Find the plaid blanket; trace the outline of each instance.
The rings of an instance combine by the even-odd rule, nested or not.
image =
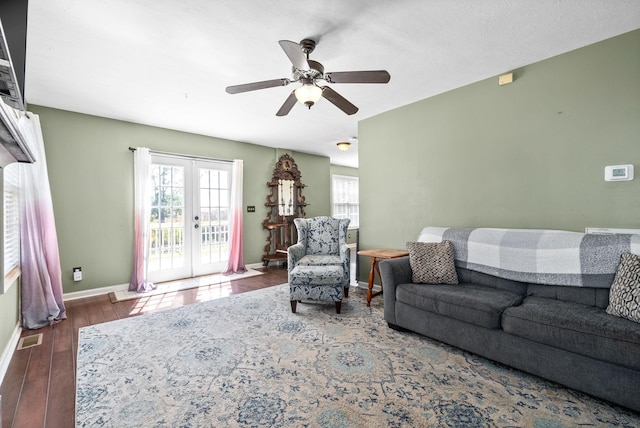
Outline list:
[[[444,240],[453,242],[456,266],[461,267],[507,279],[538,284],[606,288],[611,286],[622,253],[629,252],[640,255],[640,235],[621,234],[611,235],[602,235],[552,230],[512,229],[425,227],[417,239],[421,242],[440,242]]]

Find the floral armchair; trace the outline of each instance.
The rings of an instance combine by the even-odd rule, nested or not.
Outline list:
[[[311,218],[295,218],[294,222],[297,229],[298,242],[288,248],[288,270],[290,289],[291,310],[295,313],[297,301],[307,300],[332,301],[336,303],[336,310],[340,314],[340,304],[343,298],[348,296],[348,291],[350,280],[350,250],[347,244],[347,231],[350,220],[322,216]]]

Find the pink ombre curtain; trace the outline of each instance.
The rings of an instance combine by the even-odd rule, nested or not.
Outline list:
[[[229,257],[226,269],[222,273],[225,275],[230,275],[234,273],[243,273],[247,271],[243,259],[243,232],[242,234],[243,225],[243,160],[234,160],[233,165],[233,173],[231,194],[230,215],[231,220],[230,231],[230,244]]]
[[[21,164],[20,171],[21,271],[21,307],[23,328],[35,329],[50,325],[66,318],[66,311],[63,300],[63,293],[58,243],[42,132],[38,115],[28,113],[19,119],[18,126],[36,160],[34,164]]]
[[[149,241],[149,231],[151,196],[151,155],[148,148],[136,148],[134,152],[134,238],[133,267],[128,291],[145,292],[154,289],[154,285],[147,280],[148,251]]]

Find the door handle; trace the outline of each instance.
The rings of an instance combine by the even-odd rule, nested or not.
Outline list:
[[[195,224],[194,227],[196,229],[200,228],[199,227],[199,224]]]

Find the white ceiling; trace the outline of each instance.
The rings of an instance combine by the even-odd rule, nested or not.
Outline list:
[[[640,0],[338,0],[316,1],[280,0],[29,0],[25,95],[27,103],[234,140],[328,156],[334,164],[358,167],[357,143],[347,152],[338,151],[335,143],[357,136],[359,120],[608,38],[640,28]],[[225,92],[225,86],[270,79],[289,78],[291,64],[277,42],[282,39],[297,41],[311,37],[319,43],[310,58],[321,62],[327,71],[387,69],[392,77],[388,85],[360,84],[330,85],[361,109],[350,117],[323,99],[309,111],[298,103],[287,117],[274,116],[295,85],[230,95]]]

